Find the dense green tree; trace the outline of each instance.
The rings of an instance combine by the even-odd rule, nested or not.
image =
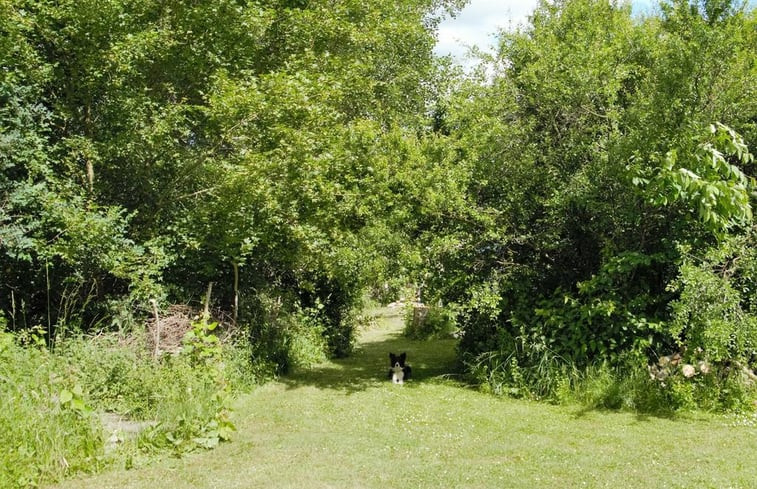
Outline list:
[[[10,133],[23,126],[16,147],[39,154],[33,159],[20,155],[8,163],[18,169],[2,182],[27,208],[3,206],[2,220],[4,276],[0,304],[24,326],[73,322],[91,329],[118,300],[123,311],[145,310],[148,300],[197,301],[212,281],[216,303],[246,322],[264,323],[279,313],[311,315],[335,353],[348,352],[353,324],[346,320],[366,285],[387,272],[405,251],[408,217],[427,204],[426,195],[445,185],[443,175],[430,166],[417,137],[424,124],[436,63],[432,55],[435,23],[460,1],[405,0],[400,2],[326,1],[163,1],[49,2],[4,0],[4,58],[18,75],[6,91],[18,105],[2,112]],[[9,221],[15,211],[24,218]]]
[[[749,151],[757,142],[757,13],[728,0],[663,1],[657,14],[635,19],[627,3],[598,0],[541,1],[524,29],[501,33],[498,53],[467,78],[431,54],[439,16],[460,7],[463,1],[407,0],[392,2],[346,0],[86,1],[0,0],[0,307],[12,328],[44,325],[52,335],[65,324],[86,330],[119,322],[123,315],[146,313],[149,301],[199,303],[212,282],[214,304],[248,327],[255,353],[274,357],[281,367],[293,362],[286,350],[297,333],[335,354],[348,353],[355,324],[349,319],[365,288],[399,280],[417,280],[425,301],[441,301],[457,310],[463,356],[510,355],[523,365],[535,365],[548,354],[579,367],[606,360],[618,363],[633,353],[636,362],[676,350],[701,348],[716,361],[746,361],[755,347],[753,242],[754,160]]]
[[[35,22],[30,13],[11,2],[3,2],[1,15],[3,36],[0,53],[3,69],[1,85],[0,132],[2,148],[0,152],[2,205],[0,210],[0,268],[3,273],[1,303],[12,328],[45,325],[51,334],[55,324],[83,319],[79,313],[88,308],[87,322],[103,321],[107,300],[111,293],[124,294],[128,286],[144,298],[154,292],[150,284],[154,268],[142,259],[144,249],[135,245],[125,235],[126,216],[120,209],[101,205],[89,199],[86,185],[69,172],[72,159],[56,159],[58,145],[53,134],[58,120],[46,101],[44,88],[54,80],[53,64],[46,60],[33,41]]]
[[[617,361],[632,351],[650,358],[689,346],[702,346],[700,326],[682,327],[685,311],[696,310],[692,268],[682,268],[685,256],[704,256],[730,236],[751,236],[754,165],[747,147],[753,143],[755,67],[754,11],[746,12],[730,2],[665,2],[660,17],[632,18],[629,6],[606,1],[573,0],[540,3],[525,29],[501,34],[499,53],[477,78],[470,78],[444,101],[444,125],[452,157],[467,170],[466,191],[470,204],[451,221],[444,235],[427,234],[436,265],[430,279],[434,295],[457,308],[463,332],[460,349],[469,358],[494,351],[530,367],[551,356],[578,367],[600,361]],[[739,338],[727,352],[733,358],[748,358],[757,341],[752,329],[735,327]],[[734,299],[745,304],[747,295]]]

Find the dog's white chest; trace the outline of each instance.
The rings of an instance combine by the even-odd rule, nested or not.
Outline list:
[[[402,368],[398,366],[396,366],[391,370],[393,370],[392,379],[393,383],[398,384],[403,384],[404,382],[404,373]]]

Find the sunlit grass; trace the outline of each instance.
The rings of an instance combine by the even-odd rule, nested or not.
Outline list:
[[[488,396],[459,384],[454,373],[454,341],[413,342],[400,337],[401,320],[395,316],[381,319],[379,326],[363,333],[360,347],[352,358],[324,364],[260,388],[237,402],[235,440],[212,451],[197,453],[181,459],[170,459],[132,471],[117,471],[59,486],[74,488],[256,488],[444,488],[457,487],[566,488],[571,487],[674,488],[753,488],[757,477],[754,449],[757,444],[757,427],[752,423],[729,417],[652,418],[626,413],[605,413]],[[416,378],[400,387],[385,380],[389,352],[407,351]]]

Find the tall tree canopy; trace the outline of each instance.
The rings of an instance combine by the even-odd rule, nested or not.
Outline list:
[[[367,277],[393,264],[382,256],[400,252],[404,218],[425,202],[424,193],[445,182],[429,170],[416,136],[423,127],[436,63],[432,55],[435,25],[444,9],[453,9],[455,1],[407,0],[392,2],[342,0],[168,1],[64,1],[2,0],[0,13],[2,74],[2,196],[0,211],[0,268],[3,272],[0,305],[14,327],[77,324],[87,329],[113,317],[113,306],[126,311],[145,306],[150,298],[184,301],[198,296],[212,280],[220,304],[229,309],[245,294],[248,317],[259,315],[267,296],[286,310],[313,309],[337,353],[348,348],[349,334],[342,318],[355,302]]]

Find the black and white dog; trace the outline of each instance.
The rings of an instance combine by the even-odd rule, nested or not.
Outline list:
[[[388,376],[394,384],[403,384],[405,380],[409,380],[412,371],[411,367],[405,364],[407,356],[404,352],[399,355],[394,355],[393,353],[389,353],[390,361],[390,368]]]

